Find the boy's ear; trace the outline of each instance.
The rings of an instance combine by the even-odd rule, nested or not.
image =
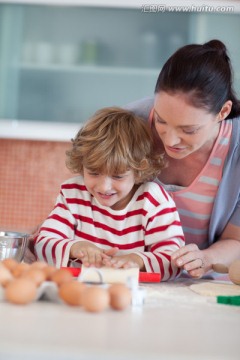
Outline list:
[[[233,101],[229,100],[225,102],[220,111],[218,114],[218,120],[220,121],[224,120],[228,116],[231,111],[232,107],[232,102]]]

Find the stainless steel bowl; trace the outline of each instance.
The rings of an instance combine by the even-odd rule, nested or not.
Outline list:
[[[12,258],[20,262],[22,261],[28,245],[28,241],[29,235],[24,233],[8,231],[1,231],[0,229],[0,261],[1,261],[7,258]]]

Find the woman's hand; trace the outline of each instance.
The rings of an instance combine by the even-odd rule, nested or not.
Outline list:
[[[208,259],[204,250],[200,250],[196,244],[189,244],[185,246],[174,252],[171,257],[173,263],[177,266],[185,270],[194,278],[200,278],[207,272],[211,269],[211,263],[210,265]]]
[[[119,249],[117,247],[109,249],[110,250],[104,250],[99,248],[95,245],[94,244],[87,241],[82,241],[76,243],[72,245],[70,252],[70,257],[76,259],[76,258],[81,260],[83,265],[87,267],[93,266],[98,268],[104,265],[103,260],[111,259],[111,257],[115,255]]]
[[[112,257],[107,259],[107,258],[103,260],[104,265],[114,268],[119,269],[121,268],[126,269],[130,268],[137,267],[141,270],[144,271],[145,267],[144,268],[144,263],[141,257],[136,254],[126,254],[128,255],[124,255],[114,256]]]

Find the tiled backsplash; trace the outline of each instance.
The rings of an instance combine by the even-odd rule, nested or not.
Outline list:
[[[54,205],[58,194],[61,183],[68,178],[74,176],[66,167],[65,162],[66,157],[65,152],[71,146],[70,142],[57,142],[5,139],[0,139],[0,229],[31,232],[35,228],[47,217]]]

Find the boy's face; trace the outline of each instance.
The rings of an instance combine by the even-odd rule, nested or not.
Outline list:
[[[126,207],[133,195],[135,191],[134,187],[135,181],[134,174],[132,170],[127,171],[123,174],[117,174],[112,176],[96,173],[84,167],[83,172],[84,182],[87,189],[96,199],[102,206],[110,207],[114,210],[120,210]]]

